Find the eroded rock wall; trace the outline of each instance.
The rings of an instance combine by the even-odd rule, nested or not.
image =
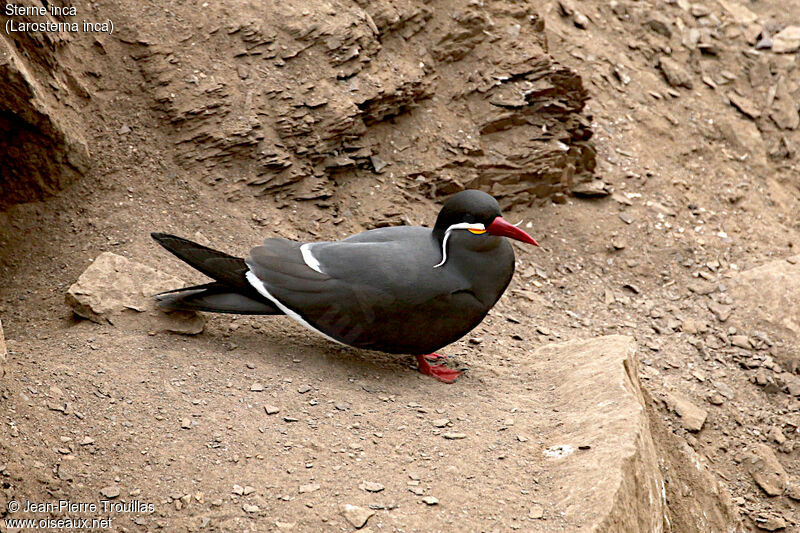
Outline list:
[[[499,197],[506,206],[567,189],[572,184],[590,177],[596,163],[588,119],[582,112],[588,95],[578,74],[554,62],[548,54],[542,20],[531,3],[506,0],[481,5],[463,0],[424,2],[415,0],[336,2],[247,2],[228,0],[207,5],[203,25],[180,25],[181,9],[195,16],[196,5],[175,5],[176,24],[169,32],[133,17],[121,39],[130,44],[155,105],[173,125],[178,161],[210,183],[223,183],[236,195],[243,189],[258,195],[282,190],[295,199],[319,199],[332,195],[335,182],[359,175],[383,174],[402,186],[419,188],[433,195],[450,194],[466,187],[480,187]]]
[[[80,86],[67,63],[62,62],[70,35],[60,32],[7,32],[3,31],[0,36],[0,210],[16,203],[38,200],[55,193],[84,173],[89,167],[89,152],[82,133],[82,119],[68,104],[77,99],[85,99],[90,97]],[[43,17],[15,17],[16,21],[42,22]],[[21,6],[41,5],[29,0],[15,3]],[[4,26],[8,18],[4,14],[0,16],[0,26]],[[56,22],[52,17],[44,17]]]

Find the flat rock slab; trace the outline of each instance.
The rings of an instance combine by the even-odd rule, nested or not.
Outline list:
[[[569,531],[606,532],[662,531],[665,506],[661,493],[662,481],[637,372],[636,344],[632,338],[625,336],[606,336],[544,346],[533,353],[531,368],[553,385],[548,400],[548,409],[556,410],[562,423],[544,445],[548,471],[560,481],[548,499],[558,502]]]
[[[667,81],[671,85],[675,87],[684,87],[690,90],[693,86],[691,76],[681,64],[674,60],[663,55],[659,60],[659,66]]]
[[[681,423],[686,430],[693,432],[698,432],[702,429],[707,417],[707,411],[695,404],[682,394],[675,392],[667,395],[667,403],[670,408],[676,412],[681,419]]]
[[[742,272],[732,279],[731,291],[736,308],[734,316],[737,321],[755,322],[756,326],[774,329],[800,338],[800,254],[786,259],[776,260]]]
[[[182,280],[116,254],[105,252],[98,256],[69,289],[65,297],[67,304],[71,306],[76,315],[101,324],[109,324],[126,329],[143,329],[149,331],[156,330],[187,334],[197,334],[203,331],[205,319],[194,312],[164,312],[157,308],[153,296],[157,293],[186,286]]]
[[[788,26],[776,34],[773,39],[772,51],[778,53],[792,53],[798,51],[800,48],[800,26]]]
[[[758,15],[734,0],[718,0],[718,2],[732,17],[735,22],[743,25],[750,24],[758,20]]]
[[[374,515],[375,511],[362,507],[349,504],[343,504],[341,508],[341,513],[352,526],[358,529],[362,528],[366,524],[370,517]]]
[[[788,475],[773,451],[769,446],[762,444],[756,444],[751,453],[745,457],[745,465],[756,483],[768,496],[780,496],[788,486]]]

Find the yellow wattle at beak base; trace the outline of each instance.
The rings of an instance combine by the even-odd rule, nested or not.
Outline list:
[[[478,235],[486,233],[487,230],[478,230],[469,228],[468,231],[476,235]]]

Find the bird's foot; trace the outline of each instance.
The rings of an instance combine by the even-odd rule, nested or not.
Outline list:
[[[445,363],[447,359],[447,355],[433,353],[424,356],[424,357],[428,363],[433,363],[436,365],[440,365]]]
[[[419,371],[424,374],[434,377],[436,379],[445,383],[454,383],[463,372],[463,371],[452,369],[442,364],[435,365],[431,365],[428,359],[432,356],[439,356],[432,359],[437,360],[445,357],[437,354],[432,354],[427,356],[423,355],[418,355],[417,360],[419,367]]]

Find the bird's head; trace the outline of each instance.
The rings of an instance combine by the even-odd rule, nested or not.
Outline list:
[[[454,195],[445,203],[437,218],[434,228],[434,234],[442,243],[449,232],[457,230],[466,231],[478,237],[486,235],[502,236],[538,246],[537,242],[524,231],[509,223],[502,217],[498,202],[490,195],[478,190],[465,190]]]

